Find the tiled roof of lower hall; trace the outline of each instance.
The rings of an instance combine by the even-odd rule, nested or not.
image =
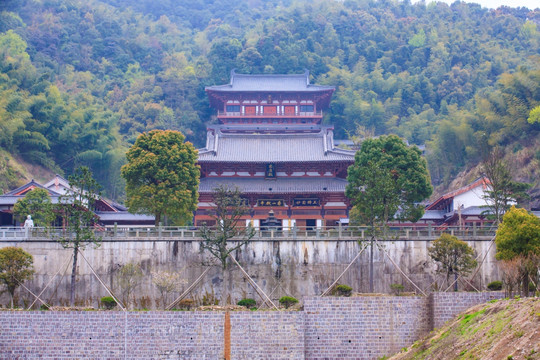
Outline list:
[[[252,193],[277,194],[300,193],[315,193],[336,192],[343,193],[347,184],[345,179],[330,177],[300,177],[296,178],[292,177],[272,179],[266,179],[261,177],[243,178],[209,177],[200,179],[199,192],[204,193],[209,193],[219,186],[238,187],[241,193],[247,194]]]
[[[316,133],[236,133],[223,133],[218,126],[209,129],[207,136],[207,144],[205,148],[199,150],[199,162],[257,162],[262,163],[297,162],[348,161],[353,162],[355,151],[338,148],[334,146],[332,129],[323,127]]]

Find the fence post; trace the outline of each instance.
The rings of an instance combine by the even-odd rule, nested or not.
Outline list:
[[[432,225],[430,224],[428,224],[428,237],[432,237]]]
[[[161,239],[162,235],[162,222],[159,222],[158,227],[158,239]]]

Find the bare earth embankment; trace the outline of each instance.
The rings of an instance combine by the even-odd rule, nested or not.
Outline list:
[[[424,338],[416,342],[412,346],[393,356],[391,360],[420,359],[435,359],[439,360],[452,359],[506,359],[510,360],[527,359],[540,359],[540,298],[532,298],[501,300],[472,307],[448,323],[440,329],[436,329]]]

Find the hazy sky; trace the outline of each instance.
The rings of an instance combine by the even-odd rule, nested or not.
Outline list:
[[[520,7],[524,6],[530,9],[540,8],[540,0],[464,0],[464,2],[473,3],[477,3],[484,7],[492,8],[496,8],[502,5],[513,7]],[[455,2],[455,0],[437,0],[445,2],[449,4]],[[426,4],[430,2],[429,0],[425,0]]]

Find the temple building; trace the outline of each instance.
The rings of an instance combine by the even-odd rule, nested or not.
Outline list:
[[[349,202],[345,195],[347,169],[354,161],[354,151],[337,148],[333,138],[333,127],[322,125],[323,113],[329,106],[334,87],[310,84],[308,72],[298,75],[252,75],[236,74],[233,70],[229,84],[206,87],[212,108],[216,108],[219,125],[208,127],[206,148],[199,149],[199,164],[201,168],[200,194],[198,208],[195,215],[195,226],[203,223],[212,224],[211,212],[213,190],[221,184],[238,187],[249,208],[249,213],[245,215],[246,224],[250,223],[254,226],[264,226],[271,209],[283,227],[297,226],[310,228],[334,226],[342,219],[348,218]]]
[[[42,189],[47,191],[52,204],[59,204],[61,197],[66,197],[70,188],[69,182],[60,175],[56,175],[53,179],[44,184],[40,184],[33,179],[29,182],[0,196],[0,226],[11,227],[15,226],[19,227],[23,224],[13,216],[13,208],[16,202],[23,199],[27,193],[36,188]],[[100,197],[94,205],[94,212],[97,217],[99,225],[108,226],[118,225],[133,226],[153,226],[155,222],[154,216],[129,213],[126,207],[110,200]]]

